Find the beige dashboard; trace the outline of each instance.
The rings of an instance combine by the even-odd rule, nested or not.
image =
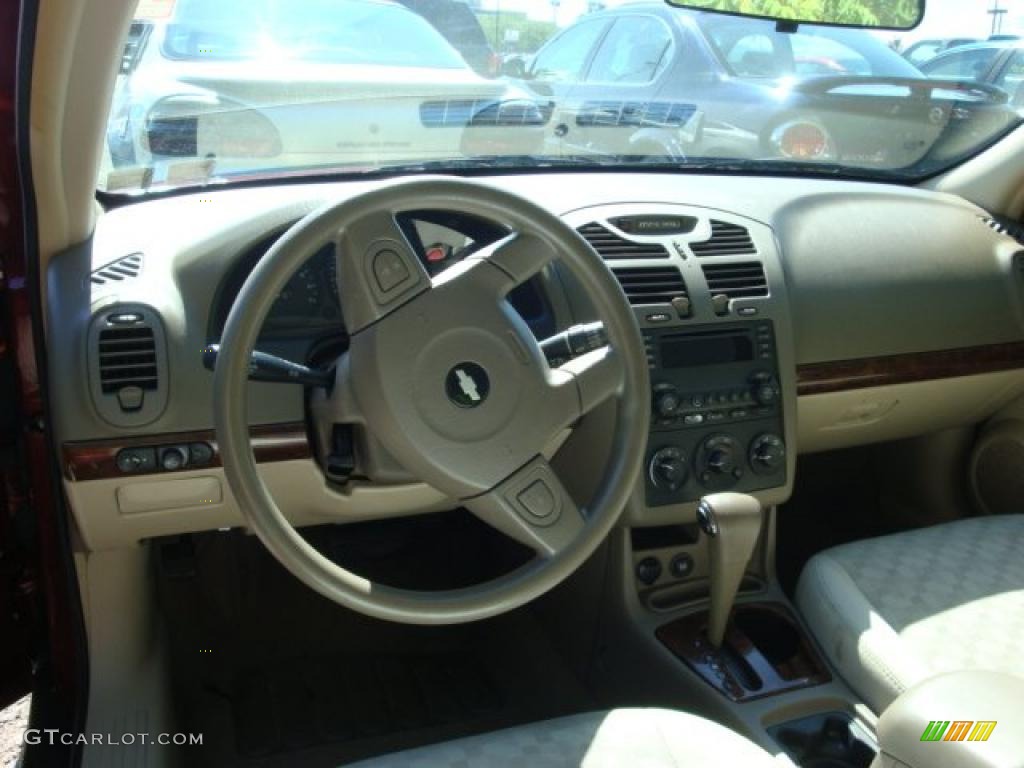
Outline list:
[[[569,173],[496,177],[487,181],[540,202],[576,228],[607,207],[635,211],[678,211],[696,219],[693,239],[709,236],[712,221],[740,224],[751,233],[770,288],[764,298],[734,301],[733,312],[749,306],[775,322],[790,469],[786,484],[760,495],[768,505],[783,501],[791,490],[796,454],[916,435],[981,421],[1024,391],[1024,264],[1021,245],[986,219],[985,212],[954,196],[882,184],[729,176]],[[376,181],[228,189],[129,203],[101,215],[93,238],[50,262],[48,314],[50,366],[54,387],[54,431],[65,458],[65,485],[85,545],[92,550],[125,546],[148,537],[242,525],[243,519],[214,456],[207,466],[129,474],[118,471],[117,454],[126,445],[214,444],[210,374],[201,366],[200,349],[211,340],[212,313],[227,274],[255,245],[327,202],[360,193]],[[263,428],[263,475],[281,507],[297,523],[338,522],[435,510],[450,503],[434,490],[413,481],[375,488],[354,483],[342,489],[328,487],[301,435],[305,407],[301,388],[251,383],[249,393],[250,422]],[[159,381],[149,411],[121,421],[97,398],[95,317],[139,310],[154,318]],[[562,328],[588,318],[587,299],[556,272],[543,285],[556,323]],[[694,287],[702,285],[698,260],[679,261],[693,294],[692,323],[722,320]],[[643,522],[663,522],[692,515],[689,504],[647,510],[641,502],[632,514]],[[117,279],[95,280],[135,254],[139,263]],[[642,326],[651,313],[641,306],[636,315]]]

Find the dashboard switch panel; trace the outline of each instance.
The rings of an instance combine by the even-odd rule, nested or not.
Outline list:
[[[194,469],[210,465],[214,459],[214,449],[210,444],[201,442],[196,443],[124,448],[117,455],[115,463],[119,471],[124,474],[164,472],[171,472],[187,469]]]

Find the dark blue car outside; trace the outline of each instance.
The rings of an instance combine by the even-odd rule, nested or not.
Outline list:
[[[660,3],[626,5],[582,17],[543,46],[532,59],[525,80],[537,95],[554,104],[547,149],[553,154],[659,155],[670,160],[695,157],[766,160],[782,158],[893,170],[949,161],[981,132],[1000,133],[1016,119],[1001,93],[984,85],[931,81],[878,38],[862,30],[802,25],[793,32],[781,31],[774,22],[673,8]],[[685,113],[680,104],[700,115],[699,131],[689,119],[686,135],[679,135],[678,126],[644,116]],[[879,131],[879,118],[887,121],[886,131]],[[892,141],[894,131],[903,141]]]

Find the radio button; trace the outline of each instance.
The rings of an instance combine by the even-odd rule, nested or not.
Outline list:
[[[706,414],[706,421],[710,423],[719,422],[725,420],[726,416],[726,413],[722,411],[711,411]]]
[[[737,314],[741,316],[752,316],[756,315],[758,311],[757,307],[742,307],[737,310]]]
[[[678,411],[682,403],[678,392],[673,387],[655,392],[655,408],[657,415],[663,419],[672,419],[678,415]]]
[[[747,418],[749,414],[748,410],[744,408],[737,408],[730,411],[730,417],[737,419]]]

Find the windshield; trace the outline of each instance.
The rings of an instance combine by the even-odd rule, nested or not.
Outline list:
[[[992,143],[1021,122],[1023,45],[1011,40],[985,42],[984,24],[1003,36],[1015,33],[1014,20],[980,14],[976,20],[955,0],[934,0],[920,29],[903,34],[805,25],[783,32],[772,22],[674,8],[664,3],[596,0],[141,0],[122,52],[98,186],[102,191],[130,194],[278,176],[463,170],[611,167],[750,170],[913,180],[952,166]]]

